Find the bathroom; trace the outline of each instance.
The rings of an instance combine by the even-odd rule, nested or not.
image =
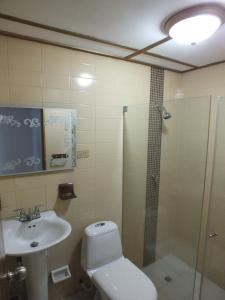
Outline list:
[[[225,223],[224,219],[225,169],[225,140],[223,136],[225,120],[225,1],[189,0],[96,1],[10,0],[0,2],[0,300],[221,300],[225,300]]]

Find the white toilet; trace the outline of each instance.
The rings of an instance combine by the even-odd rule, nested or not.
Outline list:
[[[95,299],[108,300],[157,300],[157,292],[155,287],[151,280],[139,269],[130,261],[123,256],[121,241],[119,231],[117,226],[115,223],[108,221],[103,221],[89,225],[85,230],[82,245],[81,263],[82,267],[86,272],[97,289],[99,297],[96,295]]]

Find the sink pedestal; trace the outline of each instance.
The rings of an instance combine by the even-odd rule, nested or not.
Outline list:
[[[69,223],[61,218],[58,217],[54,211],[45,211],[47,212],[42,212],[40,218],[24,222],[19,222],[16,218],[7,219],[2,221],[3,233],[5,248],[5,253],[9,256],[22,257],[23,262],[27,270],[27,280],[26,280],[28,299],[31,300],[48,300],[48,281],[47,258],[47,249],[48,249],[58,244],[68,237],[71,232],[71,227]]]
[[[23,256],[22,260],[23,260],[24,265],[27,269],[27,276],[26,283],[28,298],[30,300],[48,300],[48,280],[47,259],[47,252],[46,250],[28,255]]]

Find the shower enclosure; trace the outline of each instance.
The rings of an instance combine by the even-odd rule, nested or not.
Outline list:
[[[213,158],[213,147],[208,145],[212,142],[212,118],[216,119],[216,115],[212,113],[212,102],[209,96],[200,98],[180,99],[164,101],[163,105],[148,104],[128,106],[128,111],[124,113],[124,186],[123,209],[123,239],[125,255],[137,265],[149,276],[156,286],[159,294],[159,300],[213,300],[220,300],[225,299],[225,244],[225,240],[223,216],[225,212],[225,202],[223,198],[225,194],[225,137],[223,133],[225,126],[225,99],[220,100],[217,125],[215,149]],[[153,126],[152,122],[155,117],[160,118],[161,127]],[[211,187],[211,193],[207,202],[207,194],[206,184]],[[154,138],[160,135],[160,140]],[[160,164],[156,163],[159,158]],[[207,233],[211,233],[208,238]]]
[[[225,98],[218,98],[217,112],[217,122],[214,147],[214,154],[212,168],[212,175],[210,193],[210,202],[209,202],[207,231],[208,235],[205,241],[205,252],[203,274],[200,290],[200,300],[224,300],[225,298],[225,134],[224,130],[225,126]]]

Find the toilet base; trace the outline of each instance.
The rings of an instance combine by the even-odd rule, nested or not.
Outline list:
[[[98,291],[96,291],[94,298],[94,300],[101,300],[100,295]]]
[[[97,289],[94,297],[94,300],[108,300],[110,299],[102,294],[100,294],[100,293]]]

